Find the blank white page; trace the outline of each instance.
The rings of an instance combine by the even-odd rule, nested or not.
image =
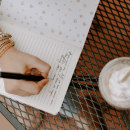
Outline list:
[[[100,0],[40,0],[42,1],[36,0],[20,0],[22,1],[16,0],[2,0],[1,6],[0,9],[0,19],[8,22],[25,28],[35,32],[43,34],[47,36],[52,37],[61,41],[83,48],[86,38],[87,35],[89,31],[91,24]]]
[[[19,50],[33,55],[36,56],[51,65],[51,69],[49,74],[49,78],[51,79],[48,84],[44,87],[40,93],[40,94],[28,97],[22,97],[11,94],[9,94],[5,92],[3,79],[0,79],[0,93],[11,98],[34,107],[42,110],[55,115],[59,112],[61,106],[68,87],[75,68],[81,52],[81,49],[75,46],[70,45],[66,43],[50,38],[40,35],[34,33],[29,31],[24,31],[23,29],[13,26],[15,25],[10,25],[6,23],[0,22],[0,27],[4,33],[9,33],[13,36],[12,39],[15,43],[15,47]]]

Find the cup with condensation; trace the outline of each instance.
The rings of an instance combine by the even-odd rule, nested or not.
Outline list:
[[[113,73],[121,69],[125,66],[130,66],[130,57],[119,57],[121,58],[117,58],[113,60],[112,60],[105,65],[102,70],[99,76],[99,79],[98,84],[100,92],[102,96],[106,101],[108,103],[113,106],[117,108],[124,109],[129,109],[130,107],[130,100],[128,101],[117,101],[113,100],[111,96],[111,92],[109,88],[109,80]]]

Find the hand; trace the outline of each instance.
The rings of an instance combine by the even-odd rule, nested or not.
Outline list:
[[[47,78],[48,78],[48,74],[50,70],[51,67],[45,62],[36,57],[26,53],[22,52],[18,50],[13,47],[12,47],[6,51],[0,58],[0,66],[3,72],[5,71],[6,72],[18,73],[25,74],[31,74],[32,69],[36,69],[41,72],[40,75],[46,78],[38,82],[30,81],[20,80],[8,79],[4,79],[5,90],[8,94],[9,93],[21,96],[29,96],[37,94],[39,94],[42,89],[49,81]]]

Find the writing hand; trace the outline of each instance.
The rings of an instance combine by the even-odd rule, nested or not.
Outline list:
[[[37,94],[39,94],[43,87],[47,84],[49,80],[46,78],[48,78],[48,74],[50,70],[50,65],[36,57],[26,53],[22,52],[18,50],[13,47],[12,47],[6,51],[0,58],[0,66],[2,70],[2,71],[18,73],[25,74],[31,74],[32,69],[36,69],[41,72],[41,77],[42,75],[45,79],[42,80],[38,82],[31,81],[19,80],[8,79],[4,79],[5,91],[9,93],[14,94],[21,96],[29,96]]]

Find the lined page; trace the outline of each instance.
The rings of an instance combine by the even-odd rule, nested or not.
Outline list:
[[[9,33],[13,36],[11,40],[15,42],[15,47],[19,50],[33,55],[37,57],[51,65],[51,69],[48,78],[49,76],[50,81],[49,82],[42,90],[39,95],[35,95],[28,97],[22,97],[6,93],[4,88],[4,84],[3,79],[0,79],[0,93],[19,101],[27,104],[37,108],[43,110],[52,114],[57,114],[57,113],[60,109],[61,106],[68,87],[70,80],[74,70],[80,54],[81,53],[81,49],[77,47],[59,41],[54,39],[43,36],[38,35],[32,32],[26,31],[23,30],[12,25],[9,25],[6,23],[1,22],[0,24],[1,28],[4,33]]]

